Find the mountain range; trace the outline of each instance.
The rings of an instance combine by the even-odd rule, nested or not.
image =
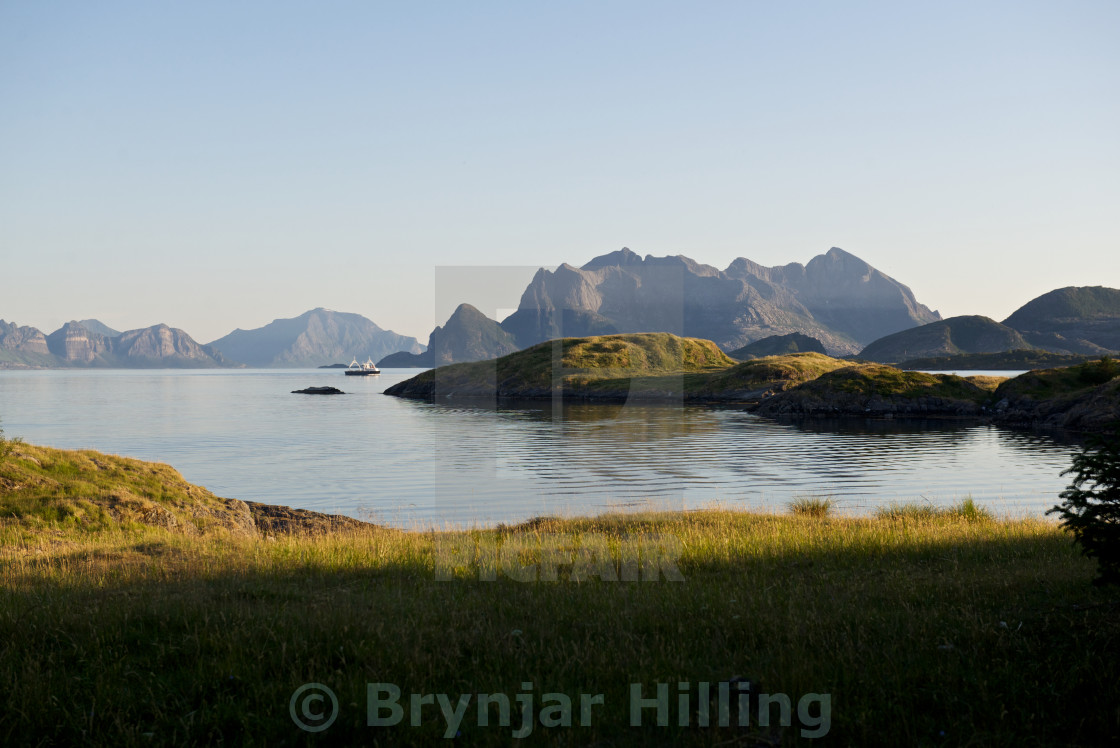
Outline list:
[[[468,315],[461,306],[443,328],[437,328],[428,344],[443,351],[437,360],[430,352],[420,357],[398,354],[384,358],[380,366],[429,366],[494,358],[510,352],[510,337],[518,350],[548,339],[656,331],[713,340],[733,357],[746,358],[798,350],[814,350],[886,363],[897,363],[917,358],[1017,351],[1044,351],[1064,355],[1101,355],[1120,350],[1120,290],[1101,287],[1070,287],[1057,289],[1032,300],[1002,322],[974,315],[946,319],[918,302],[909,288],[835,246],[803,266],[795,263],[768,269],[741,257],[722,271],[683,256],[643,258],[626,248],[593,259],[579,268],[564,263],[556,271],[539,270],[522,295],[518,310],[499,324],[471,307]]]
[[[549,339],[638,332],[664,332],[711,340],[732,355],[745,358],[792,350],[824,350],[829,353],[893,364],[919,358],[1041,350],[1064,355],[1101,355],[1120,350],[1120,290],[1101,287],[1060,288],[1031,300],[1002,322],[974,315],[945,319],[917,300],[909,288],[853,255],[835,247],[804,264],[795,263],[769,268],[740,257],[722,271],[684,256],[642,257],[626,248],[595,258],[578,268],[566,263],[551,271],[540,269],[522,293],[517,311],[499,323],[468,304],[461,304],[444,324],[433,329],[426,348],[415,339],[383,329],[366,317],[319,308],[251,330],[238,329],[204,346],[181,330],[161,325],[121,333],[94,319],[72,321],[48,335],[36,329],[0,320],[0,367],[104,366],[208,366],[305,367],[370,358],[383,367],[425,367],[495,358]]]
[[[743,257],[735,260],[723,271],[681,255],[643,258],[626,248],[593,259],[579,269],[565,263],[555,271],[540,270],[523,294],[517,311],[501,325],[515,335],[520,348],[551,338],[600,334],[611,328],[618,333],[660,331],[712,340],[725,350],[733,350],[768,336],[800,333],[819,339],[831,353],[856,353],[866,344],[886,334],[940,319],[939,315],[917,301],[910,289],[852,254],[836,247],[802,265],[797,262],[769,269]]]
[[[185,331],[162,324],[117,334],[110,337],[94,330],[103,328],[112,331],[94,320],[71,321],[48,335],[32,327],[20,326],[0,320],[0,366],[80,366],[126,368],[139,367],[217,367],[234,365],[216,349],[196,343]]]
[[[35,328],[0,321],[0,367],[215,367],[248,365],[255,367],[310,367],[351,358],[378,358],[390,351],[404,349],[416,352],[425,350],[416,339],[385,330],[360,315],[335,312],[319,308],[292,319],[280,319],[255,330],[237,330],[207,345],[200,344],[184,331],[162,324],[121,333],[94,319],[69,322],[48,335]]]
[[[738,257],[724,271],[683,256],[643,257],[627,248],[594,258],[579,268],[564,262],[555,271],[539,270],[523,293],[517,310],[500,323],[471,314],[463,331],[463,320],[449,320],[435,339],[443,343],[447,363],[493,358],[508,351],[509,340],[494,328],[507,333],[518,350],[552,338],[639,332],[663,332],[712,340],[725,350],[733,350],[764,338],[797,333],[815,338],[833,355],[855,354],[877,337],[940,319],[940,315],[917,301],[910,289],[852,254],[836,247],[802,265],[798,262],[772,268]],[[394,356],[379,362],[381,366],[430,365],[429,360]],[[466,347],[449,339],[455,334],[469,336],[476,344]]]

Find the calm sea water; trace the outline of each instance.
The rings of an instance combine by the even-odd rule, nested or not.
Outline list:
[[[717,503],[740,508],[779,508],[799,495],[833,495],[847,513],[867,513],[884,502],[913,501],[949,504],[969,495],[1000,513],[1041,515],[1068,482],[1060,476],[1077,445],[1053,437],[956,422],[883,420],[772,422],[734,408],[527,404],[494,408],[436,405],[381,395],[386,386],[416,374],[416,370],[388,370],[378,378],[344,377],[339,370],[0,371],[0,418],[7,435],[61,448],[88,448],[172,464],[188,479],[224,496],[346,514],[407,527],[489,524],[517,521],[543,514],[589,514],[622,507],[695,508]],[[290,395],[295,388],[338,385],[346,396]]]

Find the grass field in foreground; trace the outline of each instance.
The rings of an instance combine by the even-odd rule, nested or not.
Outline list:
[[[537,711],[546,692],[564,693],[574,701],[573,727],[535,727],[526,745],[774,745],[804,742],[796,705],[806,693],[830,694],[831,718],[824,745],[1101,745],[1120,737],[1120,610],[1116,592],[1090,587],[1093,569],[1053,522],[900,512],[868,519],[711,512],[549,520],[471,533],[407,533],[388,530],[267,539],[215,533],[194,536],[135,524],[89,531],[70,525],[29,527],[10,518],[0,525],[0,741],[6,745],[424,745],[439,741],[447,728],[438,704],[421,707],[421,725],[409,726],[408,693],[447,694],[453,708],[461,694],[505,693],[513,706],[510,727],[479,727],[474,697],[455,732],[463,745],[507,745],[521,722],[517,696],[532,691]],[[627,565],[600,565],[598,578],[560,562],[555,580],[518,581],[503,573],[486,582],[488,548],[520,549],[519,563],[551,562],[574,549],[602,546],[625,560],[625,549],[653,542],[674,562],[684,581],[602,581]],[[697,727],[699,682],[723,682],[735,675],[752,680],[755,692],[787,694],[792,703],[791,727],[748,727]],[[289,713],[293,692],[308,681],[328,685],[338,697],[338,719],[321,734],[302,732]],[[404,692],[405,720],[395,728],[367,726],[366,686],[370,682],[393,683]],[[642,684],[645,699],[668,683],[669,726],[656,727],[654,709],[645,709],[642,728],[628,725],[631,683]],[[580,693],[604,694],[588,726],[580,726]],[[678,682],[690,684],[689,727],[678,726]],[[306,702],[311,715],[330,702]]]

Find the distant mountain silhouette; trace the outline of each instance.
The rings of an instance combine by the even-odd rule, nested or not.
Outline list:
[[[896,363],[918,358],[960,354],[997,353],[1035,348],[1018,332],[987,317],[971,315],[954,317],[885,336],[869,345],[859,354],[860,358],[881,363]]]
[[[71,364],[89,364],[97,363],[108,366],[111,353],[111,338],[91,331],[77,321],[70,321],[46,337],[49,352],[62,361]]]
[[[502,327],[515,332],[522,347],[556,336],[580,336],[615,332],[661,331],[712,340],[728,351],[763,338],[797,332],[817,338],[833,353],[852,353],[879,336],[939,319],[937,314],[917,302],[910,289],[837,247],[803,265],[796,263],[770,269],[740,257],[723,271],[682,256],[644,258],[625,248],[591,260],[579,269],[565,263],[553,272],[540,269],[522,296],[518,311],[504,322]]]
[[[518,347],[514,337],[495,321],[487,317],[476,308],[468,304],[460,304],[443,326],[436,327],[430,335],[427,350],[420,354],[401,352],[385,357],[376,364],[381,368],[433,367],[446,364],[489,359],[517,351]]]
[[[111,338],[92,331],[81,323],[73,320],[47,336],[34,328],[17,326],[0,320],[0,365],[61,367],[76,366],[107,367],[214,367],[232,365],[219,352],[199,344],[183,331],[163,324],[125,332]]]
[[[78,324],[84,327],[91,332],[110,338],[117,337],[123,333],[114,329],[95,319],[86,319],[84,320],[79,320]]]
[[[416,354],[424,350],[416,339],[383,329],[370,320],[358,314],[344,313],[317,308],[294,318],[276,320],[260,328],[249,330],[238,329],[209,344],[231,359],[253,367],[317,367],[324,364],[350,361],[354,358],[378,360],[390,352],[404,350]]]
[[[868,345],[860,354],[861,358],[884,363],[908,362],[913,359],[971,354],[991,354],[1036,350],[1065,355],[1102,355],[1120,350],[1120,290],[1102,287],[1066,287],[1046,293],[1028,302],[1001,323],[980,316],[960,316],[886,336]]]
[[[58,363],[54,356],[50,353],[45,335],[35,327],[21,326],[0,320],[0,366],[52,366]]]
[[[1088,354],[1120,351],[1120,290],[1098,286],[1094,287],[1065,287],[1044,294],[1027,303],[1002,322],[1021,332],[1028,341],[1040,347],[1059,353]]]
[[[150,327],[125,332],[111,340],[111,351],[118,362],[133,362],[143,365],[158,363],[162,365],[175,360],[178,365],[199,366],[224,366],[232,364],[224,355],[211,346],[199,344],[184,331],[161,324]]]
[[[752,358],[803,352],[825,353],[824,347],[819,340],[799,333],[791,333],[787,335],[766,337],[728,353],[730,357],[739,360],[748,360]]]

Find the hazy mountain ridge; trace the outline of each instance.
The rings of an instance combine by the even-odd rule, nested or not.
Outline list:
[[[0,350],[19,351],[35,354],[50,355],[46,337],[39,329],[27,326],[19,326],[14,323],[8,323],[0,318]]]
[[[90,331],[110,338],[120,336],[122,332],[114,329],[95,319],[78,320],[78,324]]]
[[[424,348],[416,339],[383,329],[364,316],[318,308],[294,318],[277,319],[265,326],[250,330],[238,329],[208,344],[233,360],[255,367],[309,367],[334,362],[348,362],[355,358],[377,360],[394,351],[422,352]]]
[[[161,324],[122,333],[112,338],[92,331],[82,323],[72,320],[47,336],[35,328],[17,326],[0,320],[0,366],[13,367],[217,367],[234,365],[219,352],[199,344],[184,331]]]
[[[381,328],[361,315],[315,309],[296,318],[279,320],[258,330],[237,330],[215,342],[244,356],[232,355],[212,344],[200,344],[184,331],[161,324],[108,336],[97,331],[113,329],[96,320],[70,321],[47,336],[33,327],[22,327],[0,320],[0,368],[46,367],[218,367],[247,365],[303,367],[359,358],[383,356],[386,350],[396,350],[403,346],[418,351],[424,350],[416,340]]]

